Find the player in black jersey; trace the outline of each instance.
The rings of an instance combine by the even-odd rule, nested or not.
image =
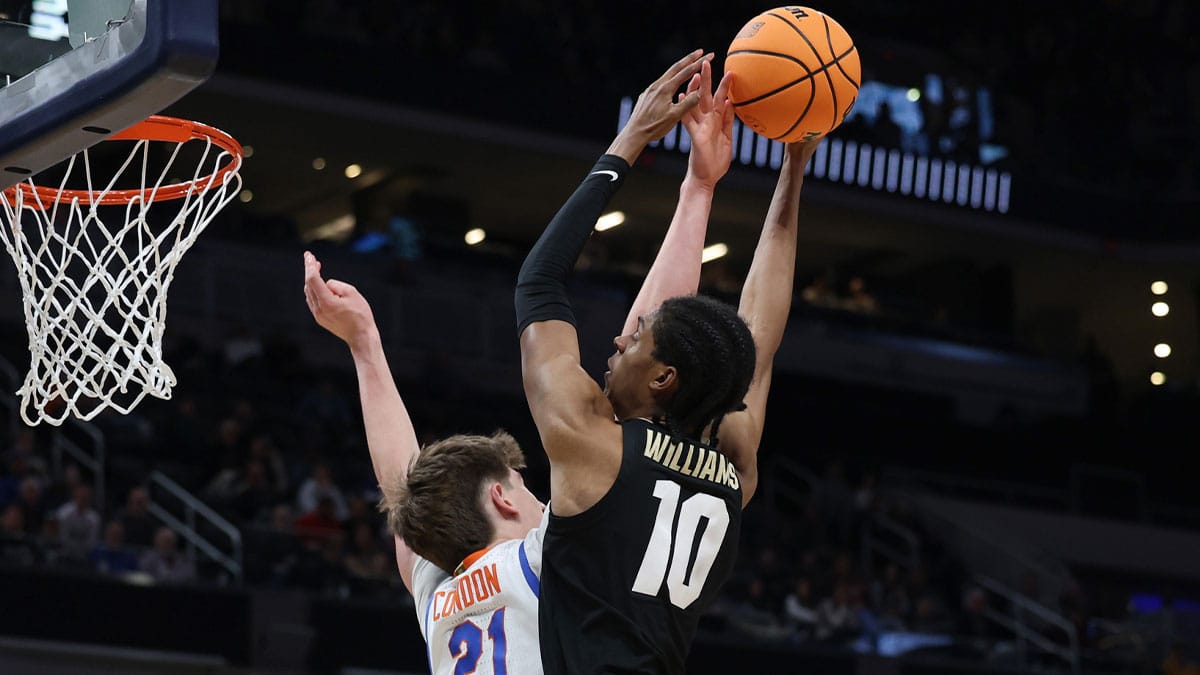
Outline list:
[[[641,152],[700,104],[726,106],[721,87],[714,102],[706,85],[676,99],[675,92],[698,73],[707,75],[709,56],[697,51],[680,60],[641,94],[626,125],[547,228],[523,264],[515,295],[526,397],[551,464],[550,516],[545,534],[539,618],[545,673],[682,673],[698,621],[729,576],[735,559],[742,511],[757,486],[756,454],[761,435],[774,355],[780,343],[791,304],[799,198],[804,170],[817,142],[789,145],[737,311],[721,302],[691,293],[639,309],[648,294],[640,294],[631,315],[635,324],[616,340],[603,390],[581,368],[576,330],[564,284],[596,221]],[[699,263],[688,260],[677,264],[695,272],[688,292],[695,293]]]

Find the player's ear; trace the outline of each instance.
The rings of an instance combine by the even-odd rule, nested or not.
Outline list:
[[[664,394],[672,394],[678,386],[677,372],[675,367],[663,365],[650,382],[650,386],[651,390],[656,396]]]
[[[512,518],[519,515],[518,509],[509,496],[509,492],[505,487],[501,481],[493,481],[490,485],[488,496],[493,506],[502,517],[507,518]]]

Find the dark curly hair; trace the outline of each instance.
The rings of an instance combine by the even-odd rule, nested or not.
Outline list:
[[[672,433],[700,440],[705,428],[711,423],[711,443],[716,444],[718,427],[727,413],[745,409],[744,397],[754,376],[756,348],[748,326],[731,305],[708,296],[693,295],[673,298],[664,302],[658,310],[652,328],[655,346],[653,357],[676,370],[679,386],[674,396],[665,406],[665,419],[661,420]]]

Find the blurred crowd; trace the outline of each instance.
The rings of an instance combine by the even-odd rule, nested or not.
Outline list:
[[[116,575],[133,582],[244,585],[255,588],[294,589],[329,597],[411,603],[396,570],[392,538],[376,506],[380,495],[368,460],[352,369],[323,369],[307,364],[289,342],[236,329],[217,348],[207,349],[185,338],[174,341],[169,356],[180,382],[171,401],[148,400],[128,415],[104,413],[94,421],[105,437],[105,474],[96,477],[71,455],[55,449],[54,434],[69,432],[14,424],[0,459],[0,566],[34,566],[81,574]],[[983,616],[997,601],[972,584],[967,573],[900,501],[889,499],[873,465],[837,453],[795,457],[811,478],[787,483],[786,474],[765,469],[762,491],[747,511],[739,564],[715,611],[704,619],[705,629],[758,642],[875,652],[886,635],[906,635],[930,648],[942,647],[983,659],[1012,638]],[[523,402],[514,397],[478,393],[468,386],[438,387],[439,375],[452,373],[444,359],[431,351],[424,374],[398,382],[424,441],[452,432],[509,429],[528,451],[527,483],[543,497],[548,483],[545,461]],[[177,496],[152,478],[157,470],[233,524],[241,536],[242,578],[235,578],[178,524],[185,521],[173,507]],[[884,556],[864,543],[873,522],[882,515],[917,536],[918,550]],[[196,520],[194,534],[227,551],[217,531]],[[180,520],[168,523],[164,510]]]

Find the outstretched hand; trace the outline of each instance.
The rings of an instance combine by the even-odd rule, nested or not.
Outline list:
[[[694,50],[667,69],[663,74],[640,93],[627,122],[609,148],[608,153],[622,157],[631,165],[648,143],[661,138],[677,124],[684,115],[700,103],[701,95],[698,88],[687,92],[677,99],[676,93],[695,75],[701,71],[702,64],[710,62],[714,55],[700,50]]]
[[[801,167],[806,167],[817,148],[824,140],[824,135],[812,139],[799,141],[788,144],[786,148],[787,154],[789,161],[798,162]]]
[[[682,120],[691,140],[691,148],[689,152],[689,173],[694,179],[711,188],[722,178],[729,169],[732,159],[733,137],[732,132],[734,117],[733,107],[728,98],[728,91],[734,76],[732,71],[726,73],[718,85],[716,92],[712,91],[712,67],[710,61],[703,61],[700,72],[692,77],[687,90],[679,95],[680,101],[694,92],[699,95],[698,103],[682,115]]]
[[[347,283],[333,279],[326,281],[320,276],[321,264],[312,253],[305,251],[304,256],[304,293],[307,305],[318,324],[346,342],[352,350],[364,343],[376,329],[373,313],[367,301],[355,287]]]

